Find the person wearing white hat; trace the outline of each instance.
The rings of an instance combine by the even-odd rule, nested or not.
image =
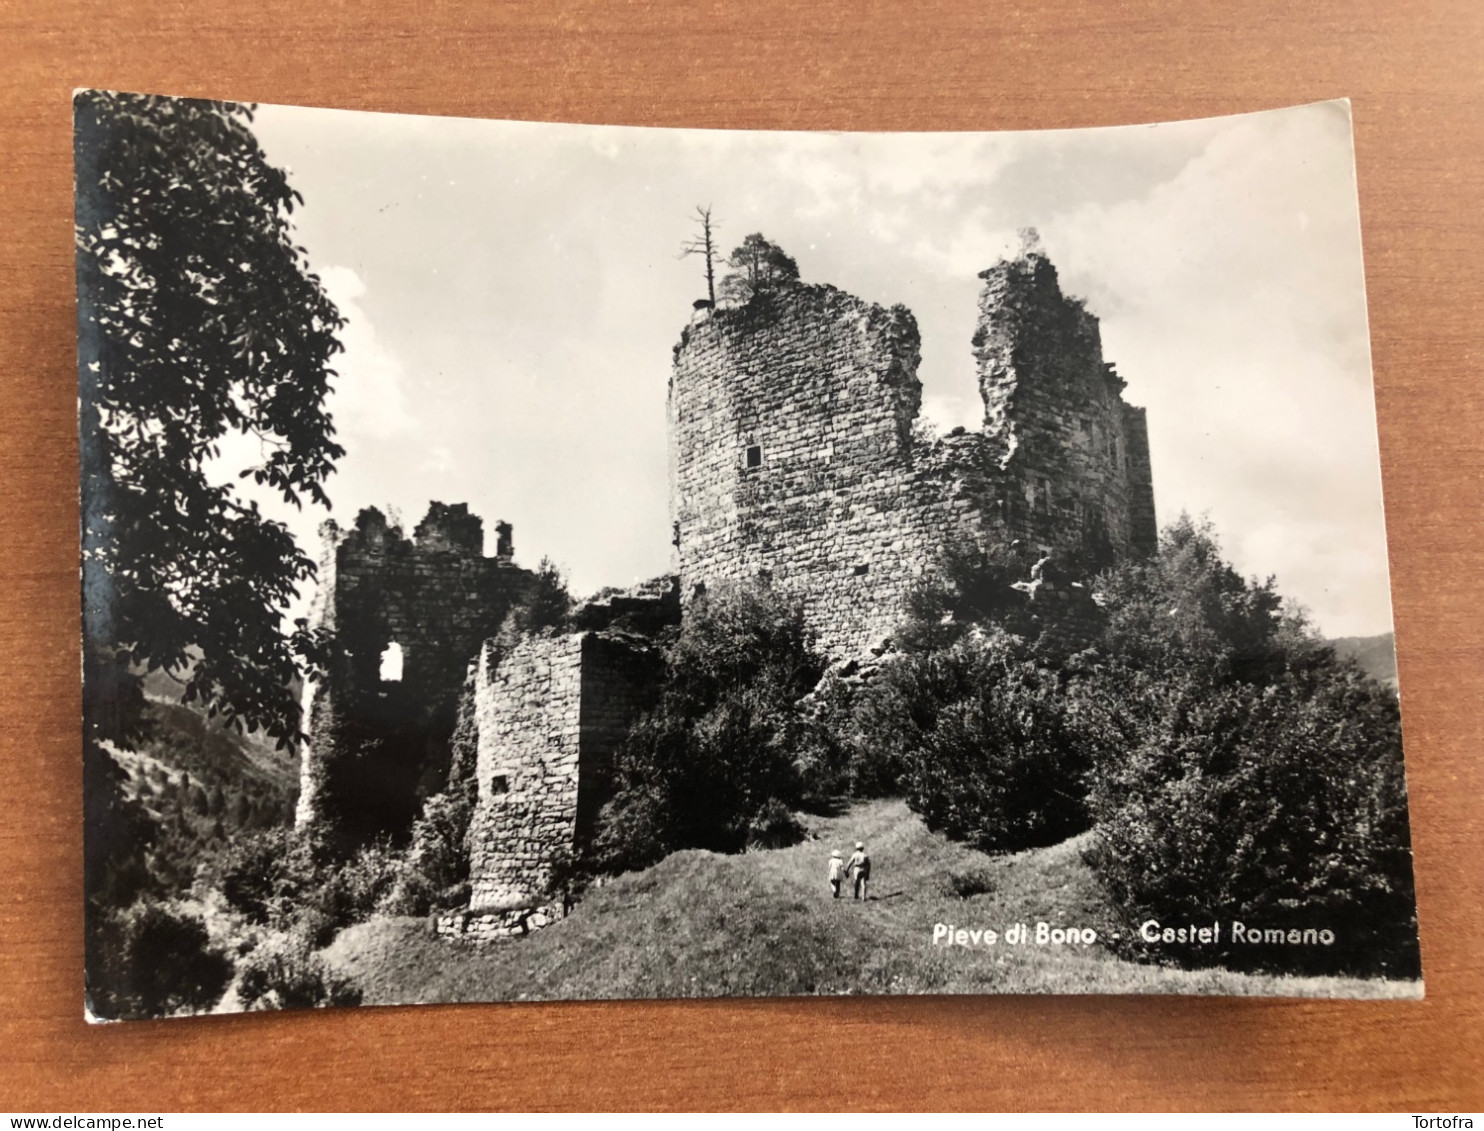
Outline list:
[[[855,851],[847,864],[847,871],[854,881],[854,899],[859,900],[867,900],[867,887],[870,876],[870,860],[865,850],[863,842],[856,841]]]
[[[833,898],[838,899],[840,895],[840,891],[844,870],[844,863],[840,851],[836,850],[831,853],[828,869],[828,882],[833,894]]]

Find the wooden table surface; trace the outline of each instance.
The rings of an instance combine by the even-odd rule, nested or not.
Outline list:
[[[1484,676],[1480,493],[1484,456],[1484,7],[1477,0],[1157,3],[1153,0],[780,4],[650,2],[456,5],[427,0],[213,3],[0,1],[0,673],[0,1109],[54,1111],[497,1108],[518,1107],[1345,1108],[1447,1112],[1484,1107],[1484,884],[1480,707]],[[74,332],[69,92],[83,86],[386,111],[671,126],[879,129],[1016,129],[1099,125],[1224,114],[1348,96],[1353,102],[1427,989],[1423,1004],[1119,998],[858,999],[394,1008],[88,1027],[81,1018],[80,797]]]

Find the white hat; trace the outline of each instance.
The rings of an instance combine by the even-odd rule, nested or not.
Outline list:
[[[863,842],[856,841],[855,848],[858,850],[863,850],[864,846]]]

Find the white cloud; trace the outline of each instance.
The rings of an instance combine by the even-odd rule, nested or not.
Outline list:
[[[338,335],[344,351],[331,361],[338,375],[332,383],[330,409],[342,438],[384,439],[417,431],[417,422],[408,408],[401,360],[380,341],[375,328],[358,300],[366,295],[366,285],[352,268],[332,265],[319,272],[325,290],[347,322]]]

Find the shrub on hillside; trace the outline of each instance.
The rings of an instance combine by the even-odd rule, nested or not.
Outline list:
[[[631,775],[629,780],[602,809],[595,836],[587,854],[589,862],[596,871],[614,874],[642,869],[660,860],[671,850],[670,817],[661,791],[639,784]]]
[[[250,1010],[274,1010],[359,1005],[363,995],[348,979],[336,972],[314,948],[309,938],[301,932],[292,932],[267,939],[242,960],[237,990],[244,1007]]]
[[[977,868],[958,871],[950,871],[944,881],[945,894],[949,894],[961,899],[968,899],[981,894],[991,894],[997,889],[993,875],[986,870]]]
[[[347,861],[321,868],[303,891],[301,907],[290,920],[306,933],[315,946],[328,945],[339,931],[353,924],[366,921],[390,895],[402,869],[402,857],[383,845],[372,845],[363,849]]]
[[[250,922],[280,930],[295,928],[305,931],[316,945],[326,945],[341,928],[369,918],[397,882],[401,858],[382,845],[371,845],[346,861],[297,830],[277,829],[241,836],[227,845],[202,868],[202,884],[221,893],[227,904]]]
[[[787,847],[803,840],[807,831],[789,807],[776,798],[770,798],[753,817],[749,825],[747,839],[747,848],[773,849]]]
[[[898,681],[933,689],[915,701],[914,736],[903,744],[902,786],[907,801],[930,828],[988,851],[1012,851],[1055,842],[1086,828],[1084,793],[1090,746],[1068,701],[1061,676],[1028,658],[1023,641],[1002,633],[968,637],[945,652],[903,658],[895,663],[908,669]]]
[[[1399,717],[1394,697],[1355,671],[1338,664],[1326,670],[1286,673],[1265,686],[1241,683],[1216,686],[1197,680],[1142,684],[1148,706],[1134,741],[1097,759],[1089,802],[1098,826],[1091,862],[1131,927],[1152,919],[1176,923],[1224,921],[1223,945],[1173,953],[1177,959],[1251,967],[1416,976],[1418,972],[1410,853]],[[1336,938],[1322,947],[1251,946],[1231,940],[1229,925],[1233,920],[1261,928],[1329,929]]]
[[[1225,563],[1210,528],[1183,518],[1165,531],[1153,559],[1120,567],[1103,578],[1109,630],[1075,683],[1078,712],[1097,736],[1089,802],[1098,830],[1089,858],[1131,929],[1150,919],[1177,923],[1223,921],[1223,945],[1161,952],[1180,961],[1415,976],[1418,964],[1399,714],[1395,696],[1323,646],[1295,613],[1285,612],[1271,582],[1244,581]],[[1231,921],[1268,929],[1328,929],[1336,935],[1329,947],[1233,946]]]
[[[470,864],[467,836],[476,801],[472,780],[429,798],[413,825],[409,845],[395,866],[391,886],[379,908],[392,915],[424,915],[434,910],[457,906],[467,894]]]
[[[824,668],[804,627],[799,610],[767,588],[738,588],[713,593],[691,604],[680,633],[667,656],[666,679],[659,703],[636,724],[616,759],[616,793],[602,812],[590,859],[599,870],[616,871],[646,865],[677,849],[695,847],[724,852],[740,852],[748,843],[753,824],[771,800],[790,807],[802,796],[801,754],[827,740],[800,701],[818,684]]]
[[[97,933],[91,936],[87,966],[89,1006],[97,1016],[112,1019],[163,1016],[183,1011],[200,1012],[212,1008],[220,999],[233,973],[231,960],[212,944],[201,918],[159,901],[144,898],[126,909],[109,914]]]

